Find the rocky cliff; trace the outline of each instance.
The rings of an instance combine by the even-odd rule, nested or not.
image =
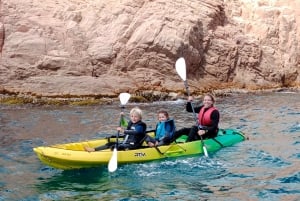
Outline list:
[[[44,96],[50,97],[117,96],[119,92],[142,93],[178,92],[183,91],[183,84],[174,68],[177,57],[185,57],[187,64],[187,75],[191,90],[197,92],[226,88],[257,89],[300,86],[299,52],[300,34],[300,1],[296,0],[139,0],[112,0],[108,1],[94,0],[0,0],[1,6],[0,31],[0,91],[4,93],[25,94],[39,97]]]

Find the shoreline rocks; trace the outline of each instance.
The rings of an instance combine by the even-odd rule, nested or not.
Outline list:
[[[75,97],[69,96],[49,96],[51,97],[39,96],[39,97],[17,93],[13,94],[4,93],[0,93],[0,104],[15,105],[31,104],[36,105],[78,105],[82,106],[87,105],[110,104],[114,102],[119,102],[118,95],[112,96],[79,96]],[[174,101],[180,99],[186,99],[186,95],[184,91],[178,93],[172,92],[148,91],[144,91],[137,93],[132,93],[131,96],[130,102],[143,102],[166,101]],[[244,93],[251,93],[253,94],[281,92],[282,93],[300,93],[300,87],[292,87],[288,88],[274,88],[270,89],[250,90],[245,89],[231,88],[219,90],[219,89],[208,92],[213,94],[217,97],[228,96],[235,94]],[[192,95],[199,98],[207,92],[200,93],[196,93],[192,92]]]

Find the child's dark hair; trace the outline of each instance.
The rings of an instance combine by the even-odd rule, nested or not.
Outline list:
[[[168,119],[169,117],[169,115],[167,111],[165,110],[160,110],[159,109],[158,114],[164,114]]]

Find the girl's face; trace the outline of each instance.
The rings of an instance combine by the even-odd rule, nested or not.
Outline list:
[[[161,113],[158,114],[158,119],[160,122],[164,121],[168,120],[167,119],[166,115],[165,115]]]
[[[132,123],[135,123],[141,120],[140,116],[136,114],[131,114],[130,116]]]
[[[203,104],[205,108],[208,108],[213,106],[213,101],[211,97],[209,96],[205,96],[203,100]]]

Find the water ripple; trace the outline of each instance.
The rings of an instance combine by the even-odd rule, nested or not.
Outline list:
[[[235,94],[225,97],[220,97],[217,101],[217,106],[221,112],[221,127],[239,129],[248,135],[250,140],[223,149],[214,153],[210,153],[208,158],[203,156],[183,157],[146,163],[120,165],[116,173],[108,173],[107,166],[97,168],[69,171],[59,170],[43,165],[38,159],[31,149],[37,146],[99,138],[115,133],[118,122],[120,110],[119,104],[80,107],[60,106],[0,106],[0,201],[9,200],[107,200],[211,200],[219,201],[252,200],[299,200],[300,196],[299,187],[299,166],[300,122],[299,93],[292,93],[288,96],[284,93],[266,93],[262,94]],[[185,100],[167,102],[143,103],[129,103],[125,109],[125,113],[129,112],[132,107],[139,106],[144,110],[143,118],[149,129],[154,128],[157,121],[157,111],[162,108],[166,109],[175,120],[177,128],[190,126],[194,124],[192,115],[184,110]]]

